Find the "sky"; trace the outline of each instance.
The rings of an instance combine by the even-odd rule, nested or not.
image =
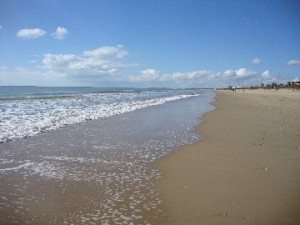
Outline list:
[[[247,86],[274,83],[284,83],[300,79],[300,0],[294,0],[188,0],[97,0],[0,0],[0,85],[70,86],[129,87],[157,87],[186,88],[191,87],[208,88],[234,86]]]

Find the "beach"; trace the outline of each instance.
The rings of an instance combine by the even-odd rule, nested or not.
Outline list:
[[[233,92],[224,90],[218,91],[215,103],[216,110],[205,115],[203,120],[197,130],[201,135],[203,140],[193,144],[183,146],[169,156],[161,160],[157,164],[162,173],[162,178],[157,181],[156,185],[160,193],[164,209],[168,217],[168,224],[176,225],[183,224],[203,224],[207,225],[212,224],[270,224],[274,225],[284,224],[293,225],[300,224],[300,106],[299,102],[300,92],[289,90],[248,90]]]
[[[110,93],[77,89],[75,95],[55,94],[44,97],[40,92],[34,95],[9,98],[2,101],[6,114],[8,129],[3,129],[4,133],[2,140],[11,140],[0,144],[0,213],[0,224],[163,224],[231,224],[299,224],[300,194],[300,135],[299,93],[288,90],[241,90],[233,91],[189,90],[142,90],[132,93],[112,89]],[[57,108],[61,111],[52,115],[59,121],[73,121],[74,123],[43,130],[32,136],[29,127],[39,129],[38,125],[46,124],[48,113]],[[108,116],[91,120],[91,115],[96,118],[97,114],[91,114],[90,111],[98,113],[103,107]],[[74,112],[86,116],[81,123],[74,120]],[[88,102],[92,110],[86,111],[85,107]],[[71,108],[69,103],[76,102],[76,108]],[[26,118],[26,122],[20,130],[19,125]],[[30,132],[22,139],[23,130]],[[15,130],[6,136],[6,130]],[[47,93],[59,90],[50,88]],[[35,109],[39,113],[30,113]],[[69,89],[62,89],[68,94]],[[101,105],[106,98],[106,105]],[[43,112],[39,106],[45,107]]]

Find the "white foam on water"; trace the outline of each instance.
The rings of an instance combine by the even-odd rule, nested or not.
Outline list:
[[[176,94],[173,96],[161,96],[156,93],[145,93],[141,94],[137,93],[110,93],[106,94],[87,94],[79,96],[75,96],[68,98],[41,99],[4,101],[0,102],[1,115],[0,122],[0,143],[22,138],[36,135],[43,131],[56,129],[69,124],[74,124],[82,122],[116,115],[137,110],[151,106],[160,105],[164,103],[199,95],[197,94]]]
[[[2,172],[13,171],[17,171],[17,170],[26,168],[33,165],[33,163],[31,162],[26,162],[26,163],[13,167],[8,167],[0,169],[0,173]]]

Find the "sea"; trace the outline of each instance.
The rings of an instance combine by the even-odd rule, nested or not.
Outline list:
[[[194,131],[201,120],[203,114],[214,109],[213,103],[215,96],[214,90],[208,89],[126,88],[68,87],[16,87],[0,86],[0,215],[0,224],[147,224],[163,224],[169,219],[153,182],[164,175],[155,167],[154,162],[174,152],[179,146],[199,141],[202,137]]]

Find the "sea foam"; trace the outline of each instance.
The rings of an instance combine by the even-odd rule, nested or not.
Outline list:
[[[79,94],[67,96],[42,96],[10,98],[0,98],[0,108],[1,112],[0,127],[0,143],[36,135],[41,132],[56,129],[66,125],[79,123],[88,120],[92,120],[116,115],[137,110],[151,106],[160,105],[168,102],[199,95],[199,91],[168,90],[164,91],[126,92],[119,92]]]

